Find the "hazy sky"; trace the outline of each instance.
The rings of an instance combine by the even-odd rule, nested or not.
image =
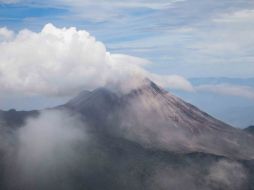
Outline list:
[[[253,113],[254,109],[254,42],[254,1],[248,0],[138,0],[121,1],[113,0],[104,1],[93,0],[47,0],[43,1],[23,0],[0,0],[0,89],[0,108],[7,109],[14,107],[21,109],[37,108],[59,103],[72,95],[66,92],[75,91],[81,87],[93,88],[104,84],[106,78],[112,79],[111,75],[116,75],[123,70],[115,66],[113,72],[106,67],[120,60],[125,67],[124,72],[131,67],[130,71],[145,73],[161,82],[170,89],[178,89],[175,93],[215,115],[224,118],[219,112],[224,109],[233,110],[239,110],[240,105],[245,111],[247,106],[249,110],[245,115]],[[82,60],[92,60],[84,67],[80,67],[80,63],[76,61],[73,65],[74,71],[93,69],[85,79],[87,84],[82,86],[80,82],[83,76],[87,76],[87,72],[81,73],[75,77],[75,86],[71,81],[74,75],[67,76],[62,84],[60,75],[66,74],[70,66],[70,62],[74,60],[74,55]],[[80,53],[76,50],[62,50],[70,45],[68,40],[70,32],[72,36],[70,40],[72,45],[78,49],[91,50],[88,56],[79,57]],[[69,60],[68,64],[62,63],[57,70],[52,64],[61,61],[60,56],[65,60]],[[98,76],[97,67],[102,75],[96,84],[90,82],[93,76]],[[80,44],[83,40],[90,44],[87,49]],[[54,42],[52,36],[63,36]],[[205,77],[220,77],[220,79],[203,79]],[[205,97],[210,97],[211,104],[205,101]],[[47,52],[53,52],[49,58],[45,56]],[[130,66],[128,62],[134,62],[134,66]],[[76,27],[76,29],[69,29],[69,27]],[[39,50],[46,53],[42,55]],[[87,38],[86,34],[91,33]],[[110,56],[106,55],[110,51]],[[38,84],[42,88],[37,88]],[[50,23],[54,25],[45,25]],[[63,37],[65,41],[61,41]]]

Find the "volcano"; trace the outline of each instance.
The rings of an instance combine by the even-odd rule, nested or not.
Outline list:
[[[254,136],[250,133],[233,127],[215,118],[168,92],[146,78],[139,87],[126,92],[119,91],[114,88],[99,88],[92,91],[84,91],[63,105],[40,111],[33,111],[21,112],[13,110],[0,112],[0,127],[1,131],[0,140],[0,189],[16,190],[21,189],[34,190],[55,189],[72,190],[81,189],[98,190],[102,189],[115,190],[138,190],[142,189],[151,190],[165,190],[169,189],[190,190],[248,190],[254,189]],[[67,128],[53,128],[59,119],[52,121],[53,116],[44,118],[43,123],[39,122],[39,132],[37,136],[40,140],[30,137],[35,131],[30,121],[35,125],[42,112],[59,112],[68,113],[67,117],[74,118],[79,121],[79,127],[84,128],[86,132],[86,138],[75,140],[69,133],[74,126],[66,122]],[[20,138],[25,140],[25,155],[25,161],[20,163]],[[47,123],[51,125],[45,129],[50,131],[49,134],[40,134],[45,132],[44,128]],[[16,138],[15,134],[19,134],[21,130],[23,136]],[[60,136],[54,137],[51,132],[57,136],[58,132]],[[29,137],[34,141],[26,141]],[[51,147],[48,152],[46,147]],[[67,130],[66,133],[60,130]]]
[[[85,91],[61,107],[81,114],[83,119],[91,125],[96,128],[107,131],[109,133],[116,133],[122,137],[141,144],[145,147],[182,153],[201,152],[224,156],[236,159],[254,159],[254,137],[239,129],[237,129],[221,121],[216,119],[192,105],[182,100],[156,85],[155,83],[149,80],[145,80],[143,84],[138,88],[133,90],[128,93],[124,94],[114,92],[106,88],[100,88],[91,92]]]

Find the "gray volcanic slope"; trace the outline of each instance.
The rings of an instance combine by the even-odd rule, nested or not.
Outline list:
[[[104,88],[100,88],[91,92],[85,91],[67,103],[58,107],[41,111],[21,112],[13,110],[7,111],[0,111],[0,190],[103,190],[166,190],[170,189],[187,190],[254,190],[254,136],[246,132],[232,127],[212,117],[193,106],[167,92],[149,80],[145,80],[143,85],[136,89],[124,94]]]
[[[85,91],[61,107],[70,110],[80,113],[83,119],[90,124],[94,128],[108,132],[110,134],[121,136],[128,140],[141,144],[142,146],[154,149],[172,151],[181,153],[200,152],[224,156],[235,159],[244,159],[249,160],[254,158],[254,140],[253,136],[239,129],[234,128],[227,124],[222,122],[203,112],[194,106],[167,92],[147,79],[141,87],[126,94],[116,93],[105,88],[97,89],[91,92]]]

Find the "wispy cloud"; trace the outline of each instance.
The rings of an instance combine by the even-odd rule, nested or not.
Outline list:
[[[242,9],[244,10],[240,10],[230,13],[226,13],[222,14],[218,17],[213,20],[216,22],[221,22],[225,23],[234,22],[248,22],[253,21],[254,15],[254,9]]]
[[[213,85],[210,84],[206,85],[200,85],[194,88],[198,91],[203,92],[209,92],[223,95],[234,96],[240,97],[247,98],[254,100],[254,88],[249,86],[236,85],[228,84],[217,84]]]
[[[131,0],[127,2],[123,2],[115,0],[106,1],[96,0],[88,0],[84,1],[80,0],[66,0],[58,1],[60,0],[56,0],[52,2],[54,2],[59,4],[63,4],[73,6],[82,6],[84,7],[90,5],[103,7],[106,9],[110,7],[113,8],[143,8],[160,9],[164,9],[176,2],[177,2],[186,1],[184,0],[162,0],[154,1],[150,0],[146,1],[142,0]]]
[[[19,0],[0,0],[0,3],[9,4],[11,4],[19,2]]]

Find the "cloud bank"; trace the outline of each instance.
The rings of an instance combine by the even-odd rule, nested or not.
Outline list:
[[[37,33],[26,29],[22,30],[14,36],[13,32],[3,28],[0,31],[4,39],[0,44],[0,83],[1,93],[19,93],[29,95],[38,94],[54,96],[69,96],[74,94],[83,89],[93,89],[97,87],[104,86],[112,82],[124,80],[125,81],[134,77],[142,78],[147,77],[151,77],[159,81],[166,79],[163,86],[187,90],[192,90],[192,86],[187,80],[180,76],[160,76],[146,70],[142,67],[150,62],[144,59],[122,54],[112,54],[106,50],[105,45],[98,41],[86,31],[77,29],[73,27],[69,28],[58,28],[51,24],[47,24],[41,31]]]

